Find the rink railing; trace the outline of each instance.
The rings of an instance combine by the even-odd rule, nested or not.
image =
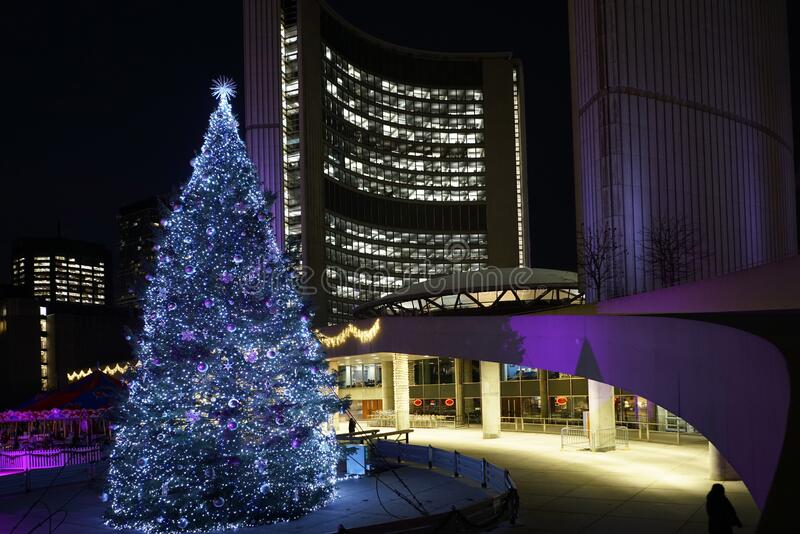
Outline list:
[[[453,507],[450,511],[362,527],[346,528],[341,524],[337,534],[372,534],[380,532],[425,534],[456,530],[460,532],[466,527],[469,531],[481,530],[494,526],[507,518],[512,525],[516,523],[519,507],[519,497],[517,489],[508,471],[492,464],[483,459],[472,458],[455,451],[442,450],[431,446],[413,445],[391,440],[373,440],[373,464],[375,456],[388,460],[395,460],[399,463],[410,463],[423,465],[430,469],[439,469],[458,477],[470,479],[497,493],[483,501],[458,509]]]

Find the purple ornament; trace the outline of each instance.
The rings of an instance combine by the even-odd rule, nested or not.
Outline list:
[[[186,420],[191,424],[193,424],[197,422],[200,418],[200,414],[196,411],[190,410],[185,413]]]
[[[184,268],[184,272],[189,275],[193,274],[195,271],[195,270],[194,266],[188,265]]]
[[[233,279],[233,276],[229,273],[227,271],[223,271],[219,278],[220,281],[225,284],[229,284]]]
[[[235,431],[238,426],[238,423],[234,420],[230,420],[226,425],[228,429],[229,430],[233,431],[234,429]]]
[[[232,323],[228,323],[226,326],[226,330],[231,333],[235,331],[237,326]]]
[[[301,322],[306,323],[309,321],[309,317],[306,315],[304,314],[300,316],[300,318]]]
[[[276,424],[279,425],[283,425],[285,422],[285,417],[281,414],[277,414],[274,419]]]
[[[194,341],[195,339],[195,334],[193,331],[189,330],[185,330],[181,332],[180,337],[181,341]]]
[[[176,212],[180,212],[182,209],[182,205],[179,203],[174,203],[172,206],[173,211]]]
[[[210,226],[206,228],[206,233],[208,236],[212,236],[214,235],[216,231],[214,227]]]
[[[203,373],[205,373],[208,369],[208,364],[207,364],[204,362],[199,362],[196,367],[198,372]]]
[[[247,351],[244,356],[245,361],[252,364],[252,363],[256,362],[258,357],[258,353],[256,349],[252,349],[252,350]]]
[[[235,254],[233,257],[233,262],[238,265],[239,264],[240,264],[244,261],[242,256],[239,254]]]
[[[266,355],[268,359],[273,359],[275,358],[277,354],[275,350],[271,349],[269,350],[268,350]]]
[[[224,505],[225,501],[223,497],[218,497],[214,499],[213,499],[212,503],[215,508],[220,508]]]
[[[266,214],[262,212],[259,212],[257,217],[259,221],[261,221],[262,222],[266,220]]]
[[[160,221],[160,225],[163,226],[167,226],[168,224],[168,220],[164,218],[163,217]]]
[[[153,275],[149,273],[145,275],[145,280],[149,282],[153,281],[154,279]]]
[[[212,299],[208,298],[206,298],[203,302],[204,307],[206,308],[210,308],[214,306],[214,302]]]
[[[173,302],[170,302],[167,307],[168,311],[173,311],[177,308],[177,304]]]
[[[295,437],[294,437],[291,442],[291,446],[294,450],[295,449],[299,448],[301,442],[300,442],[299,438]]]

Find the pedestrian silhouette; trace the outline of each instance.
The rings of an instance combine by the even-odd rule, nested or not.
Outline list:
[[[348,432],[352,434],[356,429],[356,421],[353,416],[350,416],[348,424]]]
[[[723,484],[715,483],[707,495],[706,508],[709,520],[709,534],[732,534],[732,526],[742,527],[742,523],[739,519],[733,506],[725,495],[725,490]]]

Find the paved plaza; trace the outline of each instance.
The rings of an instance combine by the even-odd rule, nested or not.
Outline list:
[[[665,445],[632,441],[629,449],[603,453],[593,453],[586,451],[560,451],[560,436],[554,435],[504,432],[499,440],[483,440],[479,429],[417,429],[411,435],[411,444],[428,444],[445,449],[454,449],[474,457],[483,457],[494,464],[508,468],[520,492],[521,508],[518,526],[497,528],[494,532],[573,532],[626,534],[707,533],[707,522],[704,503],[712,482],[708,480],[707,445]],[[754,532],[760,512],[742,482],[724,482],[726,492],[745,527],[736,531],[744,534]]]

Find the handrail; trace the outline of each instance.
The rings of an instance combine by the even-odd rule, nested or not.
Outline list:
[[[405,462],[427,465],[428,469],[442,469],[456,477],[464,477],[480,483],[482,487],[496,490],[500,495],[458,510],[454,506],[451,511],[425,516],[365,527],[346,528],[340,524],[338,533],[364,534],[383,531],[395,534],[428,531],[431,527],[440,530],[452,521],[475,528],[486,528],[496,524],[508,515],[511,525],[516,524],[519,508],[519,496],[517,488],[508,470],[494,465],[483,459],[477,459],[462,454],[457,451],[448,451],[428,446],[412,445],[396,441],[376,440],[372,443],[378,456],[387,457],[395,457],[399,463]]]

